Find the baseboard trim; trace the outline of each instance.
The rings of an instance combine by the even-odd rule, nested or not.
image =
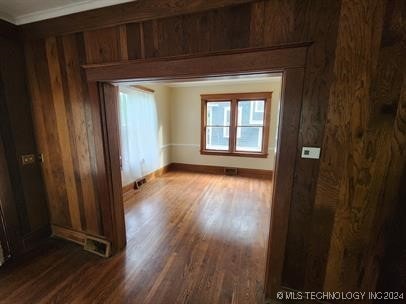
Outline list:
[[[224,175],[224,169],[230,167],[223,166],[201,165],[194,164],[176,163],[171,163],[169,166],[169,171],[184,171],[191,172],[206,173],[211,174]],[[254,169],[242,168],[237,168],[237,175],[243,177],[247,177],[265,179],[273,179],[273,171],[271,170]]]
[[[94,235],[86,233],[82,231],[78,231],[68,228],[56,225],[51,225],[52,232],[52,236],[55,237],[70,241],[78,244],[82,246],[85,244],[85,240],[88,236],[93,238],[95,237],[99,239],[106,240],[104,237]]]
[[[135,181],[122,187],[123,199],[125,201],[129,199],[136,193],[137,189],[136,185],[136,181]],[[147,182],[151,181],[156,178],[161,176],[169,171],[170,165],[171,164],[169,164],[150,173],[143,177]]]
[[[52,236],[67,240],[76,243],[80,245],[84,245],[86,234],[83,232],[76,231],[71,229],[55,225],[51,225],[52,231]]]

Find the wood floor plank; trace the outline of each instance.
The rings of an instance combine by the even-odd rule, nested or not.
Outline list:
[[[58,240],[49,240],[55,247],[32,259],[0,270],[0,303],[14,302],[25,303],[195,303],[263,303],[263,291],[272,187],[272,182],[268,180],[181,172],[169,172],[145,185],[133,198],[125,203],[127,235],[127,249],[111,258],[104,259],[81,250],[78,246]]]

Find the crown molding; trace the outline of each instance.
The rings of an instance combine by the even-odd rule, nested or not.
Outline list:
[[[10,15],[0,11],[0,20],[2,20],[9,23],[16,25],[16,21],[15,18],[14,18]]]
[[[67,5],[62,6],[38,11],[32,13],[11,17],[13,16],[7,16],[0,15],[0,18],[6,19],[6,21],[19,25],[45,20],[68,15],[81,12],[104,7],[125,3],[134,1],[138,0],[100,0],[96,1],[92,0],[86,0],[76,3],[71,3]]]

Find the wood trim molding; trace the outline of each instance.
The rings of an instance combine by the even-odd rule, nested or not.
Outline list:
[[[270,116],[272,97],[272,92],[254,92],[250,93],[233,93],[211,94],[201,94],[201,108],[200,143],[200,154],[211,155],[233,156],[246,157],[266,158],[268,155],[269,135],[270,123]],[[238,113],[238,103],[241,101],[253,101],[255,100],[263,100],[264,102],[263,118],[262,131],[262,136],[261,151],[256,152],[248,151],[237,151],[237,145]],[[228,138],[229,146],[228,150],[221,150],[207,149],[206,144],[207,132],[207,128],[212,127],[223,127],[218,125],[208,125],[207,118],[207,108],[209,102],[230,102],[230,113],[229,136]]]
[[[186,14],[194,13],[231,6],[258,1],[259,0],[210,0],[212,1],[196,0],[190,1],[186,0],[182,1],[174,0],[165,1],[157,0],[140,0],[91,10],[22,25],[23,35],[26,40],[43,38],[47,37],[91,30],[102,28],[115,26],[128,23],[132,23]]]
[[[278,131],[278,140],[275,167],[275,179],[273,191],[273,200],[271,210],[271,219],[267,258],[267,266],[265,280],[265,291],[267,297],[274,298],[281,287],[283,269],[288,228],[293,182],[297,156],[300,152],[300,147],[298,147],[298,140],[303,89],[304,73],[304,69],[289,69],[283,75],[282,86],[282,98]]]
[[[63,227],[55,225],[51,225],[52,233],[52,237],[56,237],[76,243],[80,245],[84,245],[86,235],[85,233],[73,230]]]
[[[170,80],[184,78],[197,78],[213,76],[258,74],[280,72],[283,76],[281,96],[281,106],[279,122],[278,150],[276,156],[276,169],[274,179],[270,234],[267,259],[265,292],[267,297],[276,296],[276,291],[280,290],[290,209],[294,171],[300,150],[298,139],[300,120],[304,74],[309,43],[302,43],[269,48],[236,50],[211,54],[188,56],[181,56],[150,60],[139,60],[107,64],[84,66],[89,84],[97,82],[101,88],[109,82],[119,82],[125,80],[147,81]],[[125,228],[123,220],[124,214],[118,214],[123,207],[121,188],[121,177],[116,174],[120,172],[119,155],[117,149],[118,141],[114,139],[117,135],[118,121],[111,118],[113,114],[108,109],[116,97],[101,90],[100,101],[102,105],[101,113],[106,116],[102,121],[105,163],[107,172],[109,193],[116,193],[110,196],[103,205],[107,222],[112,221],[113,225],[121,231],[116,230],[112,235],[112,244],[119,244],[118,250],[125,245]],[[110,207],[114,213],[107,212]]]
[[[167,165],[152,172],[141,178],[145,179],[148,183],[156,178],[161,176],[169,171],[170,164]],[[135,186],[136,181],[134,181],[122,187],[123,200],[124,202],[131,198],[136,191],[136,184]]]
[[[83,65],[88,81],[115,81],[132,80],[143,81],[193,78],[197,78],[215,76],[225,76],[239,74],[259,74],[273,72],[280,72],[288,68],[294,68],[303,67],[306,58],[307,48],[311,43],[300,43],[273,47],[244,49],[221,52],[168,57],[164,58],[142,59],[102,64]]]
[[[119,126],[118,103],[118,98],[119,92],[118,87],[107,83],[99,83],[99,92],[101,99],[100,110],[102,114],[102,123],[104,136],[103,141],[104,150],[103,153],[106,164],[106,176],[108,184],[109,205],[103,206],[106,210],[105,215],[109,222],[111,221],[112,234],[108,236],[111,241],[113,253],[123,250],[126,245],[126,233],[123,202],[122,195],[122,188],[120,162],[119,156],[120,152]],[[103,223],[103,227],[106,227],[106,223]]]
[[[85,244],[85,240],[87,236],[91,237],[95,237],[99,239],[106,240],[106,239],[100,236],[91,235],[83,232],[74,230],[56,225],[51,225],[52,235],[53,237],[57,237],[66,240],[76,243],[82,246]]]
[[[169,166],[169,171],[183,171],[201,173],[213,174],[220,175],[224,175],[224,169],[229,167],[222,166],[202,165],[193,164],[177,163],[171,163]],[[256,169],[242,168],[234,168],[237,169],[237,176],[246,177],[265,179],[273,179],[273,171],[271,170]]]

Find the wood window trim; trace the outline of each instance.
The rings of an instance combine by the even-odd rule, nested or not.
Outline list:
[[[268,154],[269,134],[270,126],[271,106],[272,92],[255,92],[251,93],[233,93],[211,94],[201,94],[201,140],[200,153],[203,155],[210,155],[231,156],[244,157],[267,158]],[[264,100],[264,116],[262,146],[260,152],[242,151],[237,151],[236,146],[236,138],[238,122],[237,121],[237,113],[238,101],[242,100]],[[207,107],[207,103],[215,101],[231,101],[230,110],[230,122],[229,145],[229,149],[226,151],[206,149]]]

